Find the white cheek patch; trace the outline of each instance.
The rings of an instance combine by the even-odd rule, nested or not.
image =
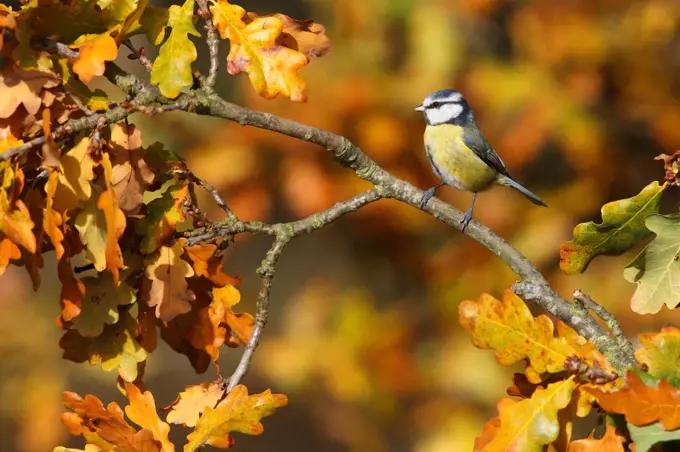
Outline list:
[[[428,122],[433,125],[441,124],[447,122],[456,118],[463,112],[463,107],[459,104],[452,103],[450,104],[444,104],[437,108],[432,108],[427,110],[427,114]]]

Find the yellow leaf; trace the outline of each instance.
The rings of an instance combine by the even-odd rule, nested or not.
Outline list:
[[[188,263],[180,258],[183,252],[182,247],[176,243],[171,247],[161,247],[154,259],[146,268],[146,276],[151,282],[148,305],[156,308],[156,316],[166,322],[173,320],[177,315],[189,312],[192,306],[191,302],[195,300],[195,295],[188,287],[186,278],[194,275],[194,271]]]
[[[565,370],[564,362],[573,352],[564,338],[554,336],[554,325],[548,317],[543,315],[534,318],[525,303],[511,291],[506,290],[502,302],[484,293],[478,301],[463,301],[459,307],[459,322],[471,335],[472,344],[479,348],[494,350],[495,359],[502,365],[510,365],[524,359],[529,361],[526,370],[527,377],[533,384],[542,381],[539,374],[545,372],[555,373]]]
[[[104,74],[106,61],[114,61],[117,55],[117,44],[114,38],[108,32],[98,35],[85,35],[80,37],[71,47],[79,50],[79,55],[73,64],[73,71],[77,74],[83,82],[90,82],[93,78]]]
[[[125,413],[131,421],[144,429],[150,430],[157,441],[161,443],[161,452],[174,452],[175,448],[168,438],[170,426],[160,419],[156,411],[155,402],[152,394],[149,390],[142,393],[138,387],[131,383],[125,382],[124,386],[130,403],[125,409]]]
[[[251,337],[254,326],[255,320],[251,314],[247,313],[234,313],[232,309],[240,300],[240,292],[232,285],[228,285],[220,288],[217,287],[213,288],[213,298],[215,302],[221,303],[224,307],[225,322],[229,327],[231,331],[238,339],[240,343],[247,344]]]
[[[194,427],[198,421],[199,417],[205,410],[208,407],[212,408],[220,400],[225,391],[223,384],[212,382],[198,385],[187,386],[184,391],[180,393],[177,400],[168,414],[166,419],[168,423],[180,424],[189,427]]]
[[[247,12],[238,5],[231,4],[226,0],[211,0],[211,8],[214,24],[223,39],[229,39],[231,43],[230,53],[227,58],[227,69],[232,76],[244,71],[248,73],[251,83],[258,94],[265,98],[273,98],[280,94],[290,97],[292,101],[305,101],[304,90],[305,84],[297,71],[308,63],[307,57],[303,54],[277,43],[277,39],[282,33],[284,25],[280,18],[273,16],[259,17],[247,24],[243,20]]]
[[[233,442],[230,432],[238,432],[251,435],[259,435],[265,430],[260,421],[263,417],[273,414],[277,408],[287,405],[288,401],[287,396],[280,394],[272,394],[269,389],[262,393],[249,396],[246,387],[238,384],[216,408],[207,407],[197,423],[194,431],[187,436],[188,444],[184,447],[184,452],[192,452],[205,445],[210,445],[220,448],[229,448]]]
[[[83,338],[78,335],[78,339],[87,344],[90,365],[101,363],[101,369],[107,372],[118,368],[119,374],[124,381],[131,382],[136,381],[138,374],[138,363],[146,360],[147,354],[137,340],[137,321],[127,312],[121,312],[119,321],[115,324],[105,326],[104,331],[99,337],[92,339]],[[74,330],[66,332],[77,334]]]
[[[474,450],[481,452],[509,451],[538,452],[543,451],[544,446],[556,440],[559,434],[560,426],[558,419],[558,412],[569,404],[572,393],[576,386],[573,376],[566,379],[549,385],[546,389],[540,388],[536,390],[530,399],[525,399],[519,402],[511,399],[501,399],[498,404],[499,418],[500,423],[496,422],[493,428],[486,429],[482,437],[478,438]]]
[[[55,249],[57,259],[61,259],[64,253],[64,247],[62,243],[64,239],[64,234],[60,228],[63,222],[61,214],[54,210],[54,197],[58,186],[59,174],[57,171],[50,170],[48,180],[45,186],[46,198],[46,207],[43,214],[43,228],[50,239]]]
[[[79,212],[75,219],[75,226],[79,233],[81,240],[85,247],[87,258],[95,267],[96,271],[103,271],[106,267],[106,255],[107,237],[106,220],[103,212],[97,208],[97,201],[98,197],[95,195],[90,198]]]
[[[186,0],[182,6],[174,5],[169,8],[169,15],[168,26],[172,28],[168,39],[162,46],[157,57],[154,62],[151,74],[151,80],[152,84],[158,85],[163,95],[169,98],[176,98],[180,93],[182,89],[193,84],[193,75],[191,69],[191,63],[197,59],[197,52],[195,46],[187,35],[201,36],[193,24],[194,12],[194,0]]]
[[[106,225],[107,236],[105,256],[107,268],[112,272],[115,285],[118,285],[119,275],[119,269],[123,269],[123,259],[121,250],[118,241],[125,231],[126,225],[126,216],[118,206],[116,195],[112,187],[111,181],[112,177],[112,168],[110,158],[108,153],[102,153],[102,163],[107,189],[100,195],[97,206],[104,214]]]
[[[77,145],[66,153],[62,155],[60,161],[59,184],[54,195],[54,209],[63,212],[74,209],[82,201],[88,200],[92,194],[92,187],[90,183],[94,177],[94,163],[89,153],[89,138],[84,138],[79,141]]]

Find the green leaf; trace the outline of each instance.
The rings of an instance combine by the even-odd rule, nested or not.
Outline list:
[[[114,286],[113,277],[109,272],[100,273],[100,277],[87,277],[82,279],[87,289],[82,304],[82,310],[79,316],[74,319],[73,327],[84,337],[96,337],[101,334],[106,324],[111,325],[116,323],[119,319],[118,306],[129,305],[136,300],[135,292],[125,281],[121,281],[118,287]]]
[[[654,215],[648,217],[645,223],[648,229],[656,233],[656,237],[635,259],[624,271],[624,278],[630,282],[636,283],[637,287],[631,301],[631,309],[638,314],[652,314],[658,312],[665,303],[670,309],[675,308],[680,302],[680,242],[680,214],[666,216]]]
[[[680,440],[680,429],[671,431],[664,430],[660,423],[656,422],[642,427],[635,426],[635,425],[627,422],[627,427],[635,446],[636,452],[648,452],[655,444]]]
[[[680,304],[680,262],[678,258],[680,254],[680,214],[672,215],[651,215],[645,223],[652,232],[656,233],[656,237],[626,268],[623,273],[626,280],[638,285],[630,304],[631,309],[639,314],[653,314],[658,312],[665,303],[671,309]]]
[[[151,74],[151,82],[159,87],[163,95],[169,98],[176,98],[183,88],[193,85],[193,77],[190,64],[197,59],[197,50],[187,35],[200,36],[193,23],[194,0],[186,0],[182,6],[174,5],[170,7],[168,24],[172,29],[167,41],[162,46],[158,56],[154,62]]]
[[[667,185],[660,186],[655,180],[634,197],[607,203],[601,208],[602,223],[597,224],[593,222],[583,223],[576,226],[573,232],[574,239],[561,245],[560,251],[560,269],[567,274],[574,274],[583,272],[593,258],[599,255],[620,255],[651,234],[645,226],[645,219],[658,211],[662,193]]]
[[[680,381],[680,329],[672,326],[662,327],[660,333],[645,333],[639,335],[641,346],[635,353],[636,358],[639,363],[643,363],[647,366],[649,374],[656,378],[667,380],[676,387]]]
[[[89,361],[92,366],[100,363],[103,371],[110,371],[114,369],[118,369],[119,374],[124,381],[132,382],[137,378],[138,372],[137,364],[146,360],[147,354],[138,341],[138,325],[136,319],[131,315],[131,311],[138,311],[132,308],[130,311],[121,313],[120,321],[113,325],[105,326],[103,334],[92,340],[89,349]]]

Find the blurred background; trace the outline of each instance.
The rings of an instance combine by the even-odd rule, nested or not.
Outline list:
[[[517,180],[541,196],[551,208],[536,208],[511,189],[496,188],[479,196],[474,215],[529,257],[565,297],[579,287],[617,315],[629,337],[678,322],[679,316],[665,309],[655,316],[635,316],[628,306],[634,287],[623,279],[622,270],[635,254],[597,258],[584,275],[566,277],[559,272],[559,247],[579,221],[600,220],[599,209],[606,202],[635,195],[649,182],[663,178],[662,165],[652,157],[676,151],[680,142],[680,3],[675,0],[458,0],[257,0],[239,4],[259,14],[280,12],[299,19],[311,18],[325,25],[334,44],[333,51],[300,72],[307,83],[308,104],[295,104],[285,99],[264,102],[255,95],[245,75],[228,76],[223,61],[217,88],[226,99],[343,134],[390,171],[424,189],[436,182],[422,148],[423,117],[412,110],[428,93],[445,87],[465,93],[485,134]],[[496,415],[496,401],[511,383],[512,368],[497,366],[490,352],[474,349],[457,321],[457,304],[487,292],[499,297],[517,278],[488,250],[425,214],[398,202],[380,201],[290,245],[282,257],[275,278],[269,322],[245,383],[253,393],[269,388],[288,395],[291,403],[264,421],[265,433],[257,438],[236,434],[236,448],[252,451],[431,451],[470,450],[485,421]],[[214,185],[242,220],[286,221],[304,217],[368,188],[356,175],[334,163],[326,150],[271,133],[180,112],[133,120],[142,129],[145,145],[159,140],[183,155],[196,174]],[[82,446],[81,439],[70,438],[59,421],[63,389],[94,394],[104,401],[124,401],[115,388],[116,374],[62,360],[58,342],[61,333],[54,321],[60,309],[53,255],[43,271],[43,287],[34,294],[24,269],[10,268],[2,278],[0,329],[0,451],[49,451],[56,445]],[[214,370],[196,376],[187,359],[162,344],[149,358],[145,380],[159,407],[168,405],[185,386],[213,379]],[[269,245],[269,239],[240,237],[225,259],[226,270],[243,277],[241,307],[253,313],[258,281],[255,270]],[[437,195],[459,208],[467,209],[471,195],[443,187]],[[242,349],[224,349],[219,364],[230,375]],[[212,221],[223,214],[201,193],[201,202]],[[144,77],[138,62],[127,60],[123,49],[119,64]],[[676,210],[677,194],[667,191],[663,211]],[[207,67],[205,42],[198,40],[200,70]],[[97,84],[117,96],[110,84]]]

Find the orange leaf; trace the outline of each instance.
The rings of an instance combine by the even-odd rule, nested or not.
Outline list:
[[[311,20],[297,20],[283,14],[277,13],[264,16],[260,16],[249,11],[246,16],[246,21],[251,22],[259,17],[275,17],[281,21],[283,25],[283,29],[281,35],[277,38],[276,42],[286,47],[304,54],[308,60],[325,55],[331,49],[331,41],[326,35],[324,26]]]
[[[141,134],[140,130],[133,125],[117,124],[112,127],[111,133],[112,155],[112,176],[111,183],[117,195],[118,204],[122,211],[129,215],[138,213],[143,203],[143,194],[146,188],[154,179],[154,175],[142,157],[143,152]]]
[[[162,246],[146,269],[146,277],[151,281],[148,304],[156,307],[156,316],[165,322],[173,320],[177,315],[189,312],[192,306],[191,302],[196,299],[195,295],[188,287],[187,278],[193,276],[194,272],[189,264],[180,258],[184,250],[176,243],[171,247]]]
[[[251,314],[245,313],[234,313],[232,310],[233,306],[240,302],[240,293],[234,286],[230,285],[220,288],[213,288],[213,295],[214,301],[224,306],[225,323],[229,326],[231,331],[236,337],[240,343],[247,344],[251,337],[254,326],[255,320]]]
[[[137,432],[124,419],[123,412],[117,403],[111,402],[105,409],[101,401],[93,395],[86,395],[84,399],[74,392],[64,392],[63,397],[65,406],[74,412],[62,413],[62,421],[73,435],[82,435],[89,443],[109,445],[113,448],[133,452],[145,452],[160,451],[151,437],[151,444],[149,440],[149,432],[144,430]]]
[[[284,25],[280,18],[272,16],[259,17],[247,24],[243,20],[247,12],[238,5],[232,5],[226,0],[213,0],[211,8],[214,24],[223,39],[230,39],[231,43],[230,52],[227,58],[227,69],[232,76],[247,71],[251,82],[257,93],[266,98],[273,98],[280,94],[290,97],[294,101],[305,101],[304,90],[305,84],[297,71],[309,62],[304,54],[277,43],[277,39],[283,31]]]
[[[170,442],[168,437],[170,429],[169,425],[161,420],[156,411],[155,402],[152,394],[149,390],[142,393],[138,387],[131,383],[125,382],[124,385],[130,404],[125,408],[125,413],[130,419],[133,422],[144,429],[150,430],[153,434],[155,439],[161,444],[161,452],[175,452],[174,445]]]
[[[184,447],[184,452],[192,452],[205,445],[210,445],[221,448],[229,448],[233,443],[230,432],[238,432],[251,435],[259,435],[265,430],[260,421],[263,417],[273,414],[277,408],[287,405],[288,401],[287,396],[280,394],[272,394],[269,389],[262,393],[249,396],[246,387],[238,384],[216,408],[206,407],[204,413],[199,419],[193,432],[187,436],[188,444]]]
[[[483,434],[477,439],[474,451],[494,452],[499,451],[539,451],[546,445],[551,443],[557,439],[560,429],[558,418],[558,412],[568,406],[571,399],[571,395],[576,385],[573,377],[548,385],[546,389],[538,388],[530,398],[518,402],[511,399],[501,399],[498,404],[498,408],[500,424],[492,420],[485,427]]]
[[[61,305],[62,309],[60,319],[61,323],[65,322],[69,322],[80,314],[85,293],[85,286],[83,282],[76,278],[72,270],[71,261],[72,256],[79,253],[82,246],[78,241],[77,234],[71,229],[67,229],[66,240],[64,241],[65,251],[58,263],[57,267],[59,280],[62,284],[61,295]]]
[[[476,301],[463,301],[459,306],[459,321],[464,328],[470,332],[473,345],[479,348],[494,350],[495,359],[502,365],[511,365],[523,359],[528,359],[526,373],[530,382],[535,383],[542,381],[539,374],[545,372],[556,373],[564,370],[564,360],[574,353],[563,338],[554,336],[554,325],[548,317],[542,314],[534,318],[525,303],[511,291],[506,290],[502,301],[497,300],[490,295],[484,294]]]
[[[64,239],[64,235],[60,228],[63,222],[62,215],[54,210],[54,198],[59,182],[59,173],[51,169],[48,180],[45,186],[46,198],[46,207],[43,213],[43,229],[50,239],[55,249],[57,259],[61,259],[64,253],[64,247],[62,243]]]
[[[17,209],[10,210],[6,210],[4,206],[0,205],[0,231],[16,244],[22,246],[31,253],[35,253],[37,245],[35,237],[32,231],[34,224],[30,217],[27,207],[20,199],[15,202]]]
[[[193,263],[193,267],[197,276],[201,276],[206,278],[213,282],[217,286],[222,287],[228,285],[235,285],[239,283],[239,279],[233,277],[227,274],[223,270],[223,265],[220,259],[214,255],[218,246],[211,244],[201,244],[184,248]],[[181,238],[179,242],[183,247],[186,242],[186,239]]]
[[[0,240],[0,276],[4,273],[6,269],[9,264],[10,260],[17,260],[21,258],[21,251],[10,239],[6,237],[2,237]]]
[[[43,157],[42,166],[49,168],[59,168],[61,152],[55,142],[50,128],[51,122],[50,108],[45,108],[42,115],[43,119],[43,133],[45,137],[45,142],[42,147]]]
[[[79,50],[79,55],[73,64],[73,71],[77,74],[83,82],[90,82],[93,78],[104,74],[106,62],[115,60],[117,53],[117,46],[116,42],[108,32],[98,35],[85,35],[78,39],[71,47]]]
[[[173,404],[172,409],[168,414],[166,419],[168,423],[180,424],[189,427],[194,427],[201,415],[207,407],[213,408],[225,393],[225,387],[219,382],[210,382],[191,386],[187,386],[184,391],[179,394],[177,401]]]
[[[660,380],[656,386],[647,386],[635,371],[628,371],[624,388],[615,392],[606,392],[594,387],[588,387],[583,389],[596,398],[599,405],[608,412],[625,414],[626,420],[639,427],[659,420],[665,430],[674,430],[680,427],[680,389],[676,388],[665,380]]]
[[[593,433],[590,434],[588,439],[583,439],[571,442],[569,445],[568,452],[625,452],[624,446],[623,446],[627,439],[618,435],[614,426],[607,424],[605,434],[601,439],[593,439]]]
[[[125,215],[118,206],[116,195],[111,185],[112,171],[111,162],[108,153],[102,153],[102,163],[107,189],[100,196],[98,200],[97,207],[104,212],[107,230],[106,259],[107,268],[112,272],[114,279],[114,284],[118,286],[119,278],[119,269],[123,269],[123,259],[121,250],[118,241],[125,231],[126,225],[126,220]]]

